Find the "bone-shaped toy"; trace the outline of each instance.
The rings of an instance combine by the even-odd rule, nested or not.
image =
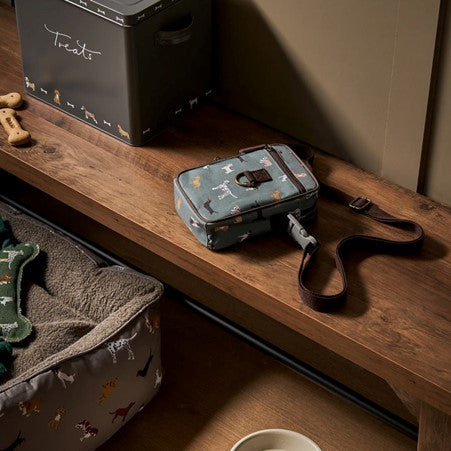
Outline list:
[[[20,94],[16,92],[12,92],[4,95],[0,95],[0,108],[15,108],[19,107],[22,103],[22,98]]]
[[[30,141],[30,133],[22,129],[19,123],[16,118],[16,113],[14,109],[8,108],[0,109],[0,121],[3,127],[8,135],[8,141],[10,144],[15,146],[24,144]]]

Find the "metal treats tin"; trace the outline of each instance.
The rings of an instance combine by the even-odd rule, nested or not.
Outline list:
[[[180,114],[191,109],[205,96],[211,93],[210,77],[211,31],[211,1],[205,0],[16,0],[16,9],[22,55],[25,87],[29,94],[82,121],[131,145],[142,145]]]

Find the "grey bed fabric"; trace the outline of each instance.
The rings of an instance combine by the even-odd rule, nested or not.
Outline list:
[[[0,381],[0,449],[4,449],[17,439],[23,449],[40,445],[53,449],[45,434],[64,433],[64,428],[58,428],[60,421],[45,420],[45,426],[31,427],[30,416],[43,419],[42,410],[49,408],[47,415],[57,419],[65,418],[67,431],[63,437],[73,436],[64,449],[91,449],[98,446],[120,427],[122,422],[111,421],[110,409],[117,406],[119,412],[126,412],[127,420],[155,395],[161,382],[159,318],[159,301],[163,291],[162,284],[153,278],[120,266],[108,266],[100,259],[59,232],[0,202],[0,217],[9,223],[17,242],[35,242],[41,249],[39,256],[25,268],[21,293],[21,304],[23,312],[33,324],[33,334],[14,348],[14,359],[9,377]],[[107,406],[115,401],[114,397],[103,402],[97,400],[111,381],[120,381],[123,388],[121,396],[119,390],[110,389],[116,395],[116,406]],[[68,396],[71,388],[71,398],[64,400],[61,395]],[[60,393],[56,401],[54,390]],[[80,398],[85,406],[78,406]],[[94,407],[88,407],[90,398]],[[144,363],[145,373],[140,373]],[[134,404],[125,402],[132,399]],[[69,411],[73,414],[69,421]]]
[[[46,359],[64,350],[65,357],[88,348],[117,330],[124,318],[128,318],[149,303],[149,295],[153,298],[160,297],[162,290],[162,285],[156,281],[140,274],[117,266],[108,266],[99,258],[71,240],[3,203],[0,203],[0,216],[10,224],[15,239],[20,242],[32,241],[40,246],[40,254],[26,269],[22,288],[21,303],[23,311],[33,324],[33,335],[21,346],[15,348],[11,378],[24,377],[44,364]],[[102,328],[94,329],[104,321]],[[82,341],[72,346],[83,337]]]

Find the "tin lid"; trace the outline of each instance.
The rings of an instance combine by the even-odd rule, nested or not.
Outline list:
[[[121,26],[132,26],[150,17],[177,2],[179,0],[91,0],[63,0],[88,11]]]

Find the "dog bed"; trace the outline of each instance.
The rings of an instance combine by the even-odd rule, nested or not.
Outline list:
[[[162,284],[153,278],[121,266],[110,265],[61,233],[0,201],[0,216],[10,227],[16,242],[31,242],[39,245],[39,255],[25,267],[20,289],[21,310],[33,325],[31,335],[19,343],[13,343],[13,361],[6,378],[0,379],[0,450],[12,450],[20,446],[20,450],[62,450],[95,449],[105,441],[154,397],[162,381],[160,350],[159,304],[163,289]]]

